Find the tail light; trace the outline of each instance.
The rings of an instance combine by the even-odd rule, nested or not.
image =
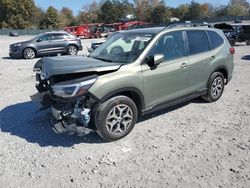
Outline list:
[[[235,48],[233,47],[232,46],[229,50],[232,55],[236,54],[235,53]]]

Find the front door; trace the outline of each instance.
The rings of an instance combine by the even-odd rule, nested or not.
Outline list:
[[[157,68],[151,70],[151,69],[147,64],[143,63],[142,68],[144,80],[144,92],[146,103],[146,108],[150,108],[155,106],[181,97],[185,97],[188,93],[188,87],[189,63],[185,52],[183,36],[184,36],[182,31],[178,31],[176,32],[171,32],[166,34],[160,38],[149,52],[147,56],[152,56],[158,54],[164,55],[165,59]]]
[[[42,55],[45,54],[49,53],[53,47],[53,39],[52,41],[53,37],[52,34],[46,34],[42,36],[37,40],[37,42],[36,46],[37,46],[38,53]]]

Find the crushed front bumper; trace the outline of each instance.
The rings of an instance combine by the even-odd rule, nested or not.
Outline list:
[[[66,118],[62,116],[63,112],[62,112],[58,110],[53,107],[52,108],[52,115],[51,115],[49,123],[55,133],[61,134],[62,133],[77,134],[78,136],[82,136],[90,133],[90,132],[94,130],[92,130],[87,127],[83,126],[79,126],[78,122],[73,119],[69,118]]]

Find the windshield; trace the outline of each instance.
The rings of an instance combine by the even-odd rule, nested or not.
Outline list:
[[[108,38],[108,40],[90,54],[90,57],[108,62],[129,63],[137,59],[139,56],[143,51],[153,37],[154,36],[151,32],[151,34],[141,33],[116,33],[114,34]]]
[[[43,33],[42,33],[38,35],[33,37],[32,39],[31,37],[31,41],[33,41],[37,39],[43,35],[45,34]]]

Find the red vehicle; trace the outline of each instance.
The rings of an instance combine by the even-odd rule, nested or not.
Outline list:
[[[120,23],[118,27],[118,30],[125,30],[135,28],[135,27],[148,24],[147,22],[141,21],[129,21],[125,20],[121,22]]]
[[[78,37],[85,38],[93,38],[92,28],[95,26],[99,25],[101,23],[96,23],[94,24],[86,24],[79,26],[73,26],[65,27],[64,29],[65,31],[74,35]]]
[[[121,22],[117,23],[110,24],[96,23],[90,24],[86,24],[79,26],[75,26],[65,27],[64,30],[69,33],[76,35],[77,37],[86,38],[96,38],[105,37],[111,33],[120,30],[124,30],[131,29],[138,26],[149,24],[147,23],[142,21],[138,21],[122,20]]]

